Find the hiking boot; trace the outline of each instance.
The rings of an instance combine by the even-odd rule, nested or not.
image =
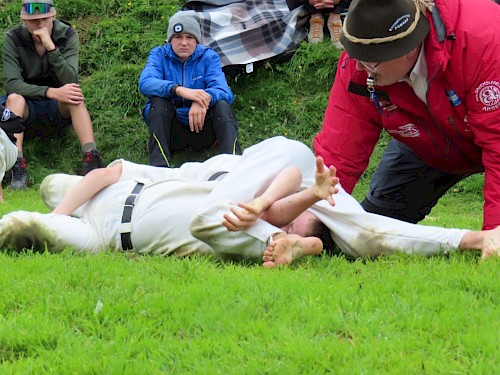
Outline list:
[[[97,150],[92,150],[92,151],[84,153],[83,168],[83,175],[85,175],[91,171],[91,170],[104,167],[104,166],[99,153]]]
[[[329,30],[331,39],[331,43],[337,48],[339,49],[343,49],[343,46],[340,41],[340,35],[342,27],[342,22],[340,21],[328,21],[327,25]]]
[[[323,41],[324,35],[324,18],[322,14],[320,13],[315,13],[311,15],[310,22],[310,27],[308,35],[308,42],[314,44]]]
[[[27,164],[24,158],[18,158],[11,170],[11,182],[8,188],[15,190],[26,190],[28,186],[28,179]]]

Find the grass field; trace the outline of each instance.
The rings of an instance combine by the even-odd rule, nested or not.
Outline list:
[[[477,253],[457,253],[429,258],[402,255],[353,262],[341,257],[323,256],[301,260],[286,269],[268,270],[251,263],[218,262],[203,258],[141,257],[123,253],[77,254],[69,250],[59,254],[0,251],[0,374],[447,374],[500,374],[500,309],[499,258],[481,262]],[[168,17],[179,8],[179,1],[55,0],[58,16],[71,22],[79,32],[81,43],[80,59],[81,83],[94,126],[98,144],[106,163],[120,157],[141,163],[147,160],[147,130],[139,115],[145,99],[137,92],[137,80],[150,48],[164,41]],[[252,75],[237,76],[229,82],[236,96],[234,105],[240,125],[240,135],[243,148],[275,135],[285,135],[310,145],[320,127],[339,54],[326,43],[314,46],[303,43],[289,62],[270,62],[258,67]],[[77,173],[80,161],[79,146],[71,132],[61,139],[28,141],[24,147],[33,186],[26,192],[5,191],[6,202],[0,206],[0,215],[19,209],[46,212],[36,190],[44,175],[56,172]],[[466,179],[445,195],[423,224],[475,229],[482,228],[482,175]],[[0,28],[7,29],[18,23],[19,1],[0,1]],[[369,178],[388,139],[383,134],[371,163],[353,195],[362,200]]]

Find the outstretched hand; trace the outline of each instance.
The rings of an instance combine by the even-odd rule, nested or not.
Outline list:
[[[315,183],[313,187],[314,194],[321,199],[326,199],[332,206],[336,204],[335,203],[332,195],[337,193],[339,189],[335,186],[339,183],[339,179],[336,176],[336,168],[333,166],[326,168],[324,161],[322,157],[316,157],[316,164]]]

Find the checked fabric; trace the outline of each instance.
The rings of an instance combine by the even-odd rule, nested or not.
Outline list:
[[[241,65],[264,60],[294,49],[306,36],[306,26],[308,19],[308,14],[303,5],[290,11],[285,0],[208,0],[204,1],[189,1],[182,6],[183,11],[196,13],[201,24],[203,44],[209,46],[219,54],[222,66]]]

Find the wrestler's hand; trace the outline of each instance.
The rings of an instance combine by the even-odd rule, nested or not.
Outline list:
[[[204,107],[195,102],[193,102],[190,108],[189,113],[189,122],[190,130],[193,132],[199,133],[203,128],[207,111],[207,108]]]
[[[201,89],[192,89],[181,86],[176,88],[176,95],[185,99],[190,100],[198,104],[208,110],[210,105],[211,100],[211,96],[205,91]]]
[[[331,166],[328,168],[324,165],[324,161],[322,157],[316,157],[316,164],[315,183],[313,187],[313,191],[316,197],[320,199],[325,199],[333,206],[335,203],[332,195],[337,193],[339,189],[335,186],[338,184],[339,180],[336,176],[336,171],[335,167]]]
[[[230,210],[233,215],[227,213],[223,215],[225,220],[221,223],[230,231],[237,231],[246,229],[254,225],[256,221],[261,215],[270,206],[270,202],[261,197],[258,197],[248,204],[240,202],[238,205],[239,208],[231,207]]]
[[[79,85],[75,83],[70,83],[58,88],[49,88],[46,93],[46,96],[51,99],[53,99],[61,103],[72,104],[77,105],[75,104],[80,104],[84,102],[84,96],[82,91]]]
[[[36,42],[42,43],[46,50],[51,51],[55,49],[56,48],[54,43],[48,30],[47,27],[42,27],[42,28],[35,30],[32,35]]]

